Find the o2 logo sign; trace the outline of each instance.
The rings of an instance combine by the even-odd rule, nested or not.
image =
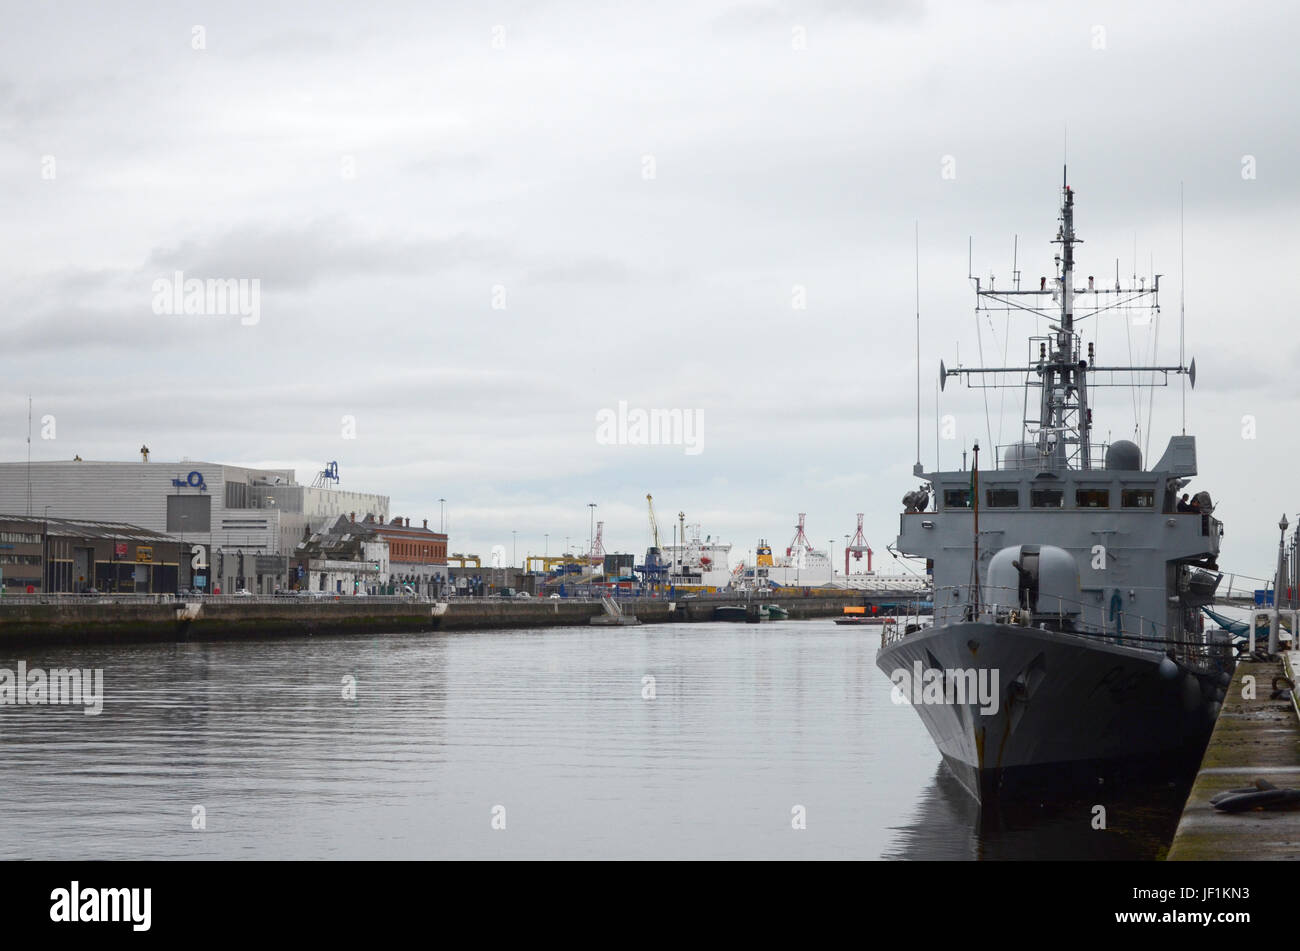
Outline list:
[[[201,491],[206,492],[207,490],[203,475],[200,471],[195,470],[188,473],[186,479],[174,478],[171,485],[178,488],[191,487],[197,488]]]

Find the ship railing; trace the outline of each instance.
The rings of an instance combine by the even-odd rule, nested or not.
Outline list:
[[[1087,452],[1087,466],[1084,465],[1084,453],[1079,446],[1071,443],[1063,454],[1042,455],[1038,450],[1036,442],[1003,443],[995,445],[995,462],[991,468],[999,471],[1008,470],[1064,471],[1086,469],[1104,469],[1105,455],[1110,443],[1090,443]]]
[[[1171,653],[1174,659],[1193,666],[1214,666],[1222,649],[1197,639],[1198,634],[1187,632],[1181,637],[1165,622],[1121,609],[1112,617],[1108,604],[1040,595],[1038,600],[1055,602],[1055,610],[1027,611],[1021,607],[1019,588],[980,585],[978,611],[970,586],[943,586],[936,588],[932,605],[927,612],[923,602],[910,602],[906,611],[900,612],[897,631],[884,636],[883,643],[892,643],[922,631],[931,624],[941,626],[970,621],[1040,627],[1059,633],[1164,653]]]

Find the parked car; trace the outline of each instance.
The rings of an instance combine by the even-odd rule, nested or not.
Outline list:
[[[549,595],[549,599],[554,600],[560,600],[561,596],[557,593],[553,593]]]
[[[522,591],[517,591],[514,596],[517,599],[528,599],[532,597],[528,592]]]
[[[245,597],[249,597],[253,596],[252,592],[244,588],[240,588],[234,592],[234,596]]]

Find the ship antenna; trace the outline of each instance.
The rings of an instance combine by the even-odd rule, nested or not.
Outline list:
[[[979,445],[976,441],[973,446],[973,465],[971,475],[971,488],[973,512],[973,538],[972,587],[974,611],[971,620],[978,620],[980,613],[979,538],[979,471],[978,467]]]
[[[915,269],[916,340],[916,470],[915,474],[919,474],[921,467],[921,370],[920,347],[921,341],[919,303],[919,221],[914,221]]]
[[[1183,182],[1180,180],[1180,283],[1179,366],[1185,366],[1185,314],[1184,310],[1185,278],[1184,223],[1184,209]],[[1186,388],[1187,374],[1180,373],[1181,380],[1182,412],[1182,435],[1186,436]]]

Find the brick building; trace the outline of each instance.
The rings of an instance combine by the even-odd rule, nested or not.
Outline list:
[[[387,543],[388,553],[388,573],[382,583],[399,588],[409,585],[418,595],[435,596],[443,593],[450,580],[447,558],[448,535],[428,528],[428,520],[424,518],[422,526],[411,526],[409,518],[395,517],[385,524],[382,519],[368,516],[361,524],[370,530],[373,536]]]

